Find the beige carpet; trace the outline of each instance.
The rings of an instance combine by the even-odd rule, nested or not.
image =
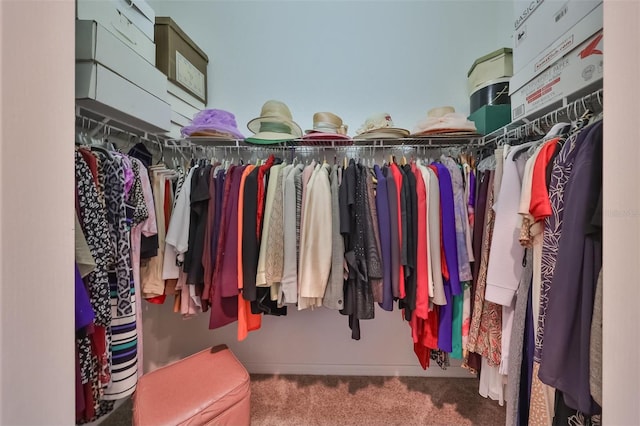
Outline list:
[[[368,426],[415,425],[505,425],[505,410],[494,401],[487,400],[478,395],[478,381],[474,379],[456,379],[405,377],[321,376],[291,376],[251,375],[251,412],[252,426],[303,426],[364,425]],[[100,426],[130,426],[132,417],[132,404],[129,400],[100,422]]]
[[[458,379],[402,377],[320,376],[288,376],[252,375],[251,417],[253,426],[326,425],[505,425],[505,408],[499,406],[497,402],[485,399],[478,394],[478,381],[474,379]]]

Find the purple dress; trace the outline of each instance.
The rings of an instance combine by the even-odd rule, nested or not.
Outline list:
[[[453,189],[450,174],[446,166],[435,162],[432,166],[436,168],[439,180],[442,227],[442,240],[447,267],[449,274],[449,279],[444,281],[444,288],[447,304],[440,307],[439,318],[438,345],[441,350],[445,352],[452,352],[452,331],[453,309],[453,296],[461,294],[462,292],[458,273],[455,219]]]
[[[75,323],[76,331],[81,329],[93,323],[95,318],[95,314],[88,296],[85,285],[76,263],[75,268]]]
[[[393,311],[393,294],[391,276],[391,254],[390,217],[388,196],[386,179],[378,165],[374,165],[374,170],[377,179],[376,194],[376,205],[378,217],[378,226],[380,238],[382,256],[383,270],[383,301],[379,304],[382,309],[389,311]]]
[[[581,132],[587,134],[583,142],[577,146],[573,170],[565,189],[564,200],[565,217],[572,219],[564,221],[546,313],[547,328],[545,332],[539,376],[540,380],[562,392],[566,405],[586,414],[598,414],[601,408],[593,401],[590,391],[590,336],[596,284],[602,264],[602,243],[598,237],[587,233],[593,217],[593,209],[602,188],[602,122],[593,125]]]

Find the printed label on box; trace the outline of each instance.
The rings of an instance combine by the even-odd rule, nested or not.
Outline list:
[[[552,66],[537,77],[511,95],[512,109],[512,119],[517,119],[540,109],[564,96],[572,94],[595,81],[602,79],[603,73],[603,36],[600,32],[590,40],[555,62]]]
[[[529,17],[544,0],[533,0],[528,3],[524,9],[516,19],[514,23],[514,28],[516,29]]]
[[[205,75],[201,72],[182,55],[176,50],[176,81],[183,85],[203,99],[205,98]]]
[[[570,51],[574,48],[574,34],[570,34],[569,36],[551,49],[539,60],[535,63],[534,67],[535,73],[542,69],[546,68],[552,61]]]

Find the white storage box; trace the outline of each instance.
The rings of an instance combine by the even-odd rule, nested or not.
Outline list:
[[[205,103],[201,101],[180,87],[176,84],[168,80],[168,92],[186,103],[191,106],[195,108],[199,111],[205,109],[206,107]]]
[[[171,126],[168,136],[174,139],[182,139],[183,137],[181,133],[181,129],[191,123],[191,118],[183,116],[175,111],[171,111]]]
[[[162,133],[170,129],[171,109],[169,104],[147,92],[119,75],[101,65],[94,62],[81,62],[76,64],[76,77],[75,81],[76,103],[81,106],[105,116],[127,123],[142,130],[153,133]]]
[[[573,27],[599,5],[603,4],[601,0],[572,0],[560,1],[546,0],[535,8],[522,25],[515,30],[513,36],[514,43],[513,56],[513,70],[515,75],[566,32]],[[581,42],[577,41],[574,46]]]
[[[171,122],[181,126],[182,127],[189,125],[191,122],[192,118],[186,117],[182,115],[177,112],[172,110],[171,115]]]
[[[184,138],[181,133],[182,126],[178,124],[171,122],[171,125],[169,131],[166,135],[171,139],[182,139]]]
[[[167,77],[103,27],[94,21],[76,20],[76,61],[94,61],[103,65],[156,97],[166,101],[167,95]]]
[[[94,20],[100,24],[150,63],[155,66],[156,60],[156,47],[153,41],[154,37],[154,28],[153,21],[151,21],[150,31],[141,29],[131,18],[140,15],[138,11],[142,10],[136,7],[128,6],[129,0],[103,0],[99,1],[91,0],[77,0],[76,5],[76,17],[81,20]],[[135,3],[148,12],[153,10],[146,3],[136,0]],[[148,18],[141,19],[143,23]]]
[[[514,25],[513,29],[516,30],[525,22],[527,18],[531,16],[538,6],[544,2],[544,0],[514,0]]]
[[[511,95],[512,119],[516,120],[530,115],[564,98],[575,94],[585,87],[600,83],[603,77],[603,34],[599,32],[556,62],[545,71]]]
[[[506,48],[502,48],[477,59],[471,67],[468,73],[468,92],[471,94],[491,81],[512,76],[513,74],[512,49]]]
[[[194,115],[201,111],[201,109],[196,108],[190,105],[186,102],[169,92],[168,93],[167,101],[170,105],[172,110],[183,116],[188,118],[190,121],[194,116]]]
[[[522,87],[560,58],[573,50],[579,45],[602,29],[603,25],[603,5],[600,4],[579,22],[567,31],[559,38],[547,48],[534,57],[526,66],[519,71],[516,71],[510,81],[510,92],[513,93]],[[514,62],[515,60],[515,49],[514,51]]]

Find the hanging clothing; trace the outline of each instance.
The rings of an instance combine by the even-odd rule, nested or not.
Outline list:
[[[298,297],[297,282],[298,284],[298,239],[297,235],[299,230],[298,212],[302,206],[298,204],[296,182],[301,176],[304,166],[303,164],[296,164],[285,178],[284,187],[283,202],[284,206],[283,215],[283,222],[287,224],[291,224],[295,223],[295,226],[285,226],[284,231],[284,247],[283,272],[281,286],[281,295],[279,299],[279,305],[297,303]]]
[[[339,181],[339,169],[336,164],[331,168],[330,179],[331,205],[331,220],[332,226],[331,235],[332,241],[331,254],[331,267],[328,282],[322,303],[325,308],[338,310],[343,308],[344,300],[344,242],[340,233],[340,216],[339,193],[340,182]]]
[[[315,169],[306,187],[306,196],[303,203],[304,224],[301,230],[301,244],[299,270],[298,274],[299,280],[299,287],[298,310],[322,306],[322,298],[326,290],[331,268],[332,258],[332,245],[327,243],[327,236],[332,235],[332,213],[326,206],[331,206],[331,185],[329,179],[330,168],[327,164],[321,165],[317,164]]]
[[[589,348],[596,281],[602,266],[602,245],[600,237],[585,233],[592,221],[602,186],[602,121],[582,130],[587,136],[577,148],[572,172],[565,189],[565,214],[573,220],[563,223],[562,236],[558,248],[556,263],[546,314],[547,325],[552,324],[545,331],[539,375],[541,381],[562,391],[566,405],[588,415],[599,414],[600,409],[591,396],[589,381],[590,377]]]
[[[488,191],[482,247],[472,319],[469,335],[468,350],[483,356],[483,365],[487,365],[492,367],[500,365],[501,359],[502,337],[502,310],[500,306],[485,300],[486,279],[489,260],[492,248],[493,233],[495,218],[493,207],[494,199],[494,182],[496,175],[492,170],[489,175]]]

